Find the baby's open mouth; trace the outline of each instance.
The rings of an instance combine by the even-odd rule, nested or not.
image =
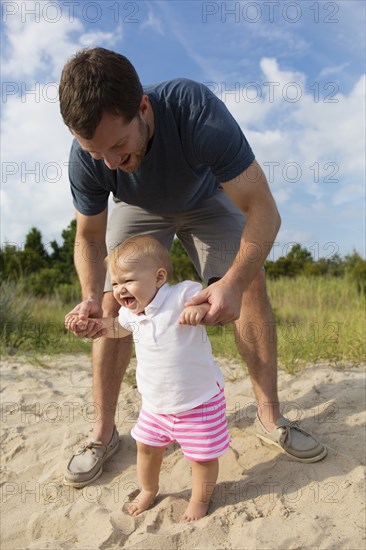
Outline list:
[[[131,307],[136,301],[134,297],[125,297],[124,299],[124,303],[126,307]]]

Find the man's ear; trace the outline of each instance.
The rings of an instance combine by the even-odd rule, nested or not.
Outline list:
[[[158,288],[160,288],[167,280],[167,270],[164,268],[159,268],[156,273],[156,283]]]
[[[141,115],[145,116],[146,112],[148,109],[148,96],[145,94],[144,93],[141,99],[140,105],[139,107]]]

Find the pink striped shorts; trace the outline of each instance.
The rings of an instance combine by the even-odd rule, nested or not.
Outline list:
[[[141,409],[137,423],[131,431],[132,438],[140,442],[153,447],[166,447],[169,443],[177,441],[181,447],[185,457],[190,460],[199,462],[210,461],[224,454],[230,443],[230,439],[226,417],[226,405],[223,388],[219,393],[206,402],[190,410],[175,414],[157,414]]]

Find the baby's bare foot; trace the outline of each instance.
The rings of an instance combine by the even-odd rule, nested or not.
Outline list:
[[[204,502],[196,501],[191,499],[188,506],[185,511],[180,521],[186,522],[195,521],[202,518],[207,515],[208,508],[209,506],[209,502]]]
[[[158,490],[152,491],[141,490],[137,497],[128,505],[128,511],[130,515],[134,516],[138,515],[149,508],[153,503],[158,492]]]

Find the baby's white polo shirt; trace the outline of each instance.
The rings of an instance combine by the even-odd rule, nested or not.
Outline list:
[[[138,389],[142,396],[143,407],[149,411],[162,414],[174,414],[191,409],[205,402],[218,393],[218,384],[223,388],[224,382],[222,374],[212,355],[211,346],[203,326],[179,325],[179,318],[185,303],[202,289],[200,283],[185,281],[172,286],[165,284],[161,287],[151,303],[145,309],[144,314],[137,315],[122,306],[119,311],[119,321],[122,326],[133,333],[137,363],[136,377]]]

